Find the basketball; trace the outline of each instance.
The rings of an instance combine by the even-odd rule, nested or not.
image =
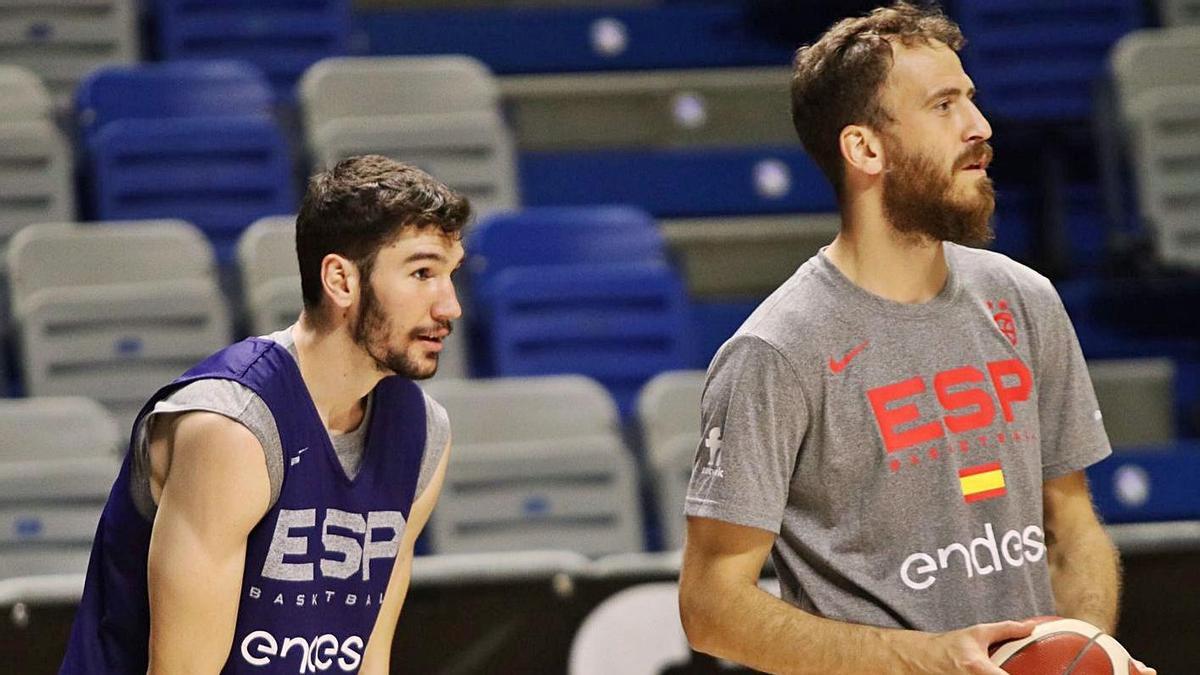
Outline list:
[[[1121,644],[1098,628],[1084,621],[1073,619],[1054,619],[1038,625],[1028,637],[1003,643],[992,652],[991,661],[1012,675],[1136,675],[1137,671],[1132,658]]]

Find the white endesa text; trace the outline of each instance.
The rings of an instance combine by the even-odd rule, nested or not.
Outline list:
[[[300,637],[286,637],[280,644],[272,634],[259,630],[246,635],[240,646],[241,657],[248,663],[257,667],[267,666],[274,658],[287,659],[290,653],[294,652],[300,657],[299,674],[325,671],[335,666],[343,672],[356,672],[361,664],[364,642],[360,636],[349,636],[342,643],[332,634],[317,635],[310,640]]]
[[[967,578],[973,578],[975,574],[985,576],[1005,569],[1005,563],[1010,567],[1020,567],[1027,562],[1034,563],[1042,560],[1046,552],[1044,530],[1033,524],[1021,530],[1016,529],[1005,532],[998,539],[990,522],[984,526],[985,534],[966,543],[952,543],[931,553],[917,552],[907,557],[900,566],[900,577],[904,584],[913,590],[924,590],[934,585],[942,573],[955,574],[965,573]]]

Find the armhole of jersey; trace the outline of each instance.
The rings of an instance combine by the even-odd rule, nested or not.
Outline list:
[[[282,443],[280,439],[276,420],[260,395],[245,385],[225,378],[205,378],[187,384],[160,401],[141,419],[134,436],[137,447],[133,449],[135,453],[131,490],[134,503],[139,513],[152,520],[158,508],[150,484],[150,425],[156,416],[181,414],[191,412],[210,412],[224,416],[246,427],[259,442],[263,450],[270,487],[270,501],[267,509],[273,508],[279,497],[285,477]],[[206,381],[224,380],[245,389],[248,395],[240,410],[235,413],[202,400],[185,404],[168,404],[171,408],[159,411],[159,404],[166,403],[170,397],[191,386]]]

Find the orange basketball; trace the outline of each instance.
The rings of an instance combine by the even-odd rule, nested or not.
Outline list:
[[[993,650],[990,661],[1012,675],[1138,675],[1132,658],[1120,643],[1100,629],[1084,621],[1073,619],[1054,619],[1037,625],[1029,637],[1003,643]]]

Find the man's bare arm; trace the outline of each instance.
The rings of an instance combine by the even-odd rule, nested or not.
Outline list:
[[[1120,576],[1119,554],[1096,516],[1084,472],[1080,471],[1045,482],[1043,487],[1044,515],[1051,580],[1058,615],[1086,620],[1111,634],[1116,629]]]
[[[987,647],[994,642],[1029,635],[1034,625],[1028,622],[1007,622],[981,625],[942,634],[876,628],[824,619],[800,610],[762,591],[757,585],[758,576],[776,535],[770,532],[709,519],[690,517],[680,587],[680,609],[685,631],[694,649],[768,672],[860,675],[864,673],[1005,675],[1002,670],[988,662]]]
[[[246,427],[216,413],[191,412],[158,421],[151,437],[152,452],[168,462],[149,548],[148,579],[151,621],[149,647],[150,673],[212,673],[220,670],[228,656],[234,636],[248,535],[269,508],[270,487],[262,445]]]
[[[419,498],[413,503],[381,608],[365,651],[361,673],[385,675],[390,671],[390,657],[394,634],[410,582],[414,544],[427,523],[440,494],[449,459],[451,448],[448,440],[432,479]]]

